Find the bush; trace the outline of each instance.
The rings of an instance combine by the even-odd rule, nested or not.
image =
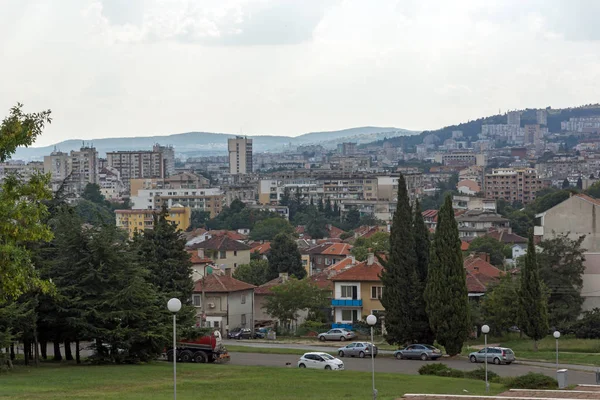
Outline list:
[[[515,377],[507,377],[496,379],[494,380],[503,384],[508,388],[515,389],[558,389],[558,383],[556,379],[540,373],[531,373]]]
[[[600,338],[600,308],[594,308],[593,310],[584,312],[583,314],[583,318],[579,320],[573,324],[573,329],[576,337],[580,339],[596,339]]]
[[[431,363],[433,364],[428,364],[421,367],[417,372],[421,375],[431,375],[447,377],[458,378],[464,378],[465,376],[464,372],[459,370],[450,368],[445,364],[440,363],[436,364]]]
[[[465,378],[479,380],[484,380],[485,382],[485,369],[480,367],[474,370],[465,372],[464,375]],[[492,371],[488,370],[488,380],[492,380],[497,378],[499,375]]]

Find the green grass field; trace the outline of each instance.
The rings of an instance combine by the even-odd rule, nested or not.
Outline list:
[[[284,399],[363,399],[371,397],[371,375],[365,372],[345,371],[338,372],[290,368],[246,367],[229,365],[198,364],[180,364],[178,370],[177,399],[192,399],[205,398],[225,400]],[[0,399],[142,399],[146,400],[171,398],[173,389],[172,365],[165,362],[157,362],[148,365],[132,366],[82,366],[45,364],[37,368],[18,367],[11,372],[0,375]],[[485,394],[483,381],[423,376],[392,374],[376,374],[376,383],[380,399],[395,399],[406,393],[431,393],[466,394],[465,390],[472,394]],[[492,384],[490,394],[496,394],[504,390],[500,385]]]

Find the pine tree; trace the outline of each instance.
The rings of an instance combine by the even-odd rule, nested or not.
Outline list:
[[[424,221],[419,201],[415,202],[414,222],[413,231],[415,242],[415,249],[417,261],[416,266],[416,270],[418,278],[417,304],[415,308],[415,313],[414,330],[416,339],[420,343],[433,344],[435,337],[429,323],[429,318],[427,314],[424,293],[427,281],[427,276],[429,264],[430,248],[430,241],[429,232]]]
[[[576,186],[579,190],[583,190],[583,184],[582,177],[580,176],[577,181]]]
[[[320,213],[324,212],[324,206],[323,199],[321,196],[318,201],[318,203],[317,208]]]
[[[276,278],[281,273],[287,273],[291,276],[301,279],[308,274],[302,265],[301,256],[296,243],[294,241],[291,236],[284,234],[278,234],[271,244],[271,249],[268,257],[269,267],[269,280]]]
[[[404,176],[400,175],[398,182],[398,201],[392,224],[390,238],[390,253],[381,275],[381,280],[384,287],[381,302],[386,311],[386,327],[387,331],[386,340],[391,344],[404,344],[412,342],[416,339],[414,335],[415,300],[418,283],[416,268],[417,260],[415,250],[415,243],[412,231],[412,213],[410,205]]]
[[[333,212],[331,200],[328,198],[324,206],[324,212],[327,218],[332,216],[332,210]]]
[[[182,309],[178,314],[178,320],[193,326],[195,312],[191,302],[193,287],[192,271],[190,257],[185,248],[185,241],[177,230],[175,224],[167,220],[168,210],[165,204],[159,214],[154,216],[154,229],[148,230],[134,239],[135,246],[137,250],[137,260],[149,270],[149,281],[157,288],[158,292],[162,294],[164,302],[173,297],[179,298],[183,305]]]
[[[464,267],[457,224],[455,220],[452,205],[451,195],[447,195],[438,215],[438,223],[431,249],[427,280],[425,291],[426,308],[431,327],[436,336],[437,341],[445,348],[448,354],[452,356],[460,353],[462,346],[468,335],[470,324],[470,315],[466,282],[466,273]]]
[[[534,350],[537,351],[537,342],[548,334],[548,322],[547,297],[544,291],[544,287],[540,278],[535,245],[532,230],[529,231],[527,254],[525,256],[525,261],[520,273],[520,287],[518,292],[520,304],[518,320],[520,329],[529,337],[534,340]]]

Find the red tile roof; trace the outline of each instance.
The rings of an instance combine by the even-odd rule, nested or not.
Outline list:
[[[499,269],[488,262],[478,257],[470,255],[464,259],[464,266],[467,271],[474,273],[478,273],[486,275],[495,278],[502,276],[505,273]]]
[[[491,237],[505,244],[527,243],[527,239],[523,237],[508,231],[507,229],[500,229],[498,230],[492,230],[487,233],[486,232],[486,236]]]
[[[330,276],[326,270],[323,271],[317,274],[315,274],[309,277],[309,280],[313,283],[318,287],[322,289],[329,290],[333,290],[333,283],[330,279]]]
[[[192,244],[188,249],[202,249],[224,251],[237,251],[250,250],[250,247],[245,244],[233,239],[226,235],[222,236],[214,236],[211,238],[202,242]]]
[[[368,265],[367,261],[362,262],[341,272],[337,274],[330,279],[333,281],[360,281],[380,282],[380,275],[383,269],[380,263],[376,260],[370,265]]]
[[[585,194],[580,193],[575,195],[576,196],[587,201],[597,205],[600,205],[600,200]]]
[[[236,279],[228,275],[222,275],[210,274],[205,276],[205,292],[212,293],[218,292],[223,293],[240,291],[253,289],[255,286]],[[203,279],[199,279],[195,285],[194,292],[202,292],[202,283]]]
[[[332,225],[328,225],[327,227],[328,235],[329,238],[339,238],[344,232],[343,230],[336,227]]]
[[[276,286],[278,286],[285,283],[288,279],[287,277],[282,277],[280,276],[262,285],[258,286],[255,290],[255,295],[270,295],[272,294],[271,289]]]
[[[332,243],[332,244],[321,252],[321,254],[328,255],[349,255],[352,248],[352,246],[348,244],[344,243]]]
[[[209,258],[205,257],[206,258],[200,258],[197,251],[193,250],[188,250],[192,264],[208,264],[213,263],[213,260]]]
[[[213,237],[218,236],[226,236],[234,240],[246,240],[247,236],[239,233],[235,231],[227,230],[211,230],[207,232],[209,233],[208,234]]]
[[[271,248],[271,243],[269,242],[259,243],[261,242],[255,242],[250,245],[251,249],[252,252],[256,252],[261,255],[263,255],[269,252]]]
[[[422,212],[423,217],[426,218],[433,218],[434,221],[437,221],[437,218],[438,210],[429,209]]]
[[[461,251],[467,251],[470,245],[469,243],[464,241],[465,240],[461,240]]]

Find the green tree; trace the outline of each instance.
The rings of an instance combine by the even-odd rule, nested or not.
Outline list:
[[[389,254],[390,244],[390,235],[385,232],[378,232],[367,238],[357,238],[350,253],[359,261],[363,261],[366,260],[368,253],[372,253],[376,254],[381,253]]]
[[[289,187],[285,187],[284,190],[284,191],[280,199],[279,204],[282,206],[289,206],[290,200],[291,202],[291,197]]]
[[[427,282],[425,290],[425,298],[431,327],[435,334],[438,342],[444,346],[449,355],[459,354],[466,339],[470,328],[470,320],[468,298],[468,293],[466,285],[466,274],[464,269],[457,224],[454,217],[451,196],[448,195],[438,214],[438,222],[431,249]]]
[[[199,228],[203,228],[206,226],[206,222],[211,219],[210,218],[210,212],[201,210],[193,209],[191,213],[190,224],[190,226],[189,231]]]
[[[580,176],[577,181],[576,185],[577,189],[582,190],[583,190],[583,184],[582,177]]]
[[[294,231],[294,230],[290,223],[286,220],[280,217],[271,218],[265,219],[256,223],[254,227],[250,233],[250,239],[255,240],[273,240],[276,235],[280,233],[291,235]]]
[[[585,193],[595,198],[600,198],[600,181],[594,183],[585,190]]]
[[[566,189],[570,187],[570,183],[568,179],[566,177],[563,181],[562,186],[563,189]]]
[[[536,252],[533,235],[533,231],[530,231],[527,253],[525,256],[524,264],[520,272],[520,286],[518,294],[520,302],[518,318],[520,329],[529,337],[534,340],[534,350],[537,351],[537,342],[548,334],[548,320],[547,297],[544,291],[543,283],[540,278]]]
[[[345,218],[345,222],[349,225],[350,229],[354,229],[358,227],[360,223],[360,212],[356,209],[352,208],[354,209],[352,209],[346,213]]]
[[[84,223],[86,223],[97,226],[107,224],[115,224],[115,217],[112,211],[103,205],[84,199],[80,199],[75,206],[75,210]]]
[[[291,236],[284,234],[277,234],[271,244],[271,249],[268,257],[269,269],[269,280],[276,278],[281,273],[287,273],[291,276],[301,279],[305,277],[307,273],[302,264],[300,251],[299,251],[296,243]]]
[[[334,216],[333,215],[333,210],[331,200],[328,198],[324,206],[324,212],[327,218]]]
[[[507,255],[507,249],[505,245],[501,242],[492,237],[486,236],[483,236],[474,238],[469,245],[469,253],[486,253],[490,255],[490,263],[497,267],[503,267],[506,255]]]
[[[267,296],[264,308],[268,314],[278,319],[285,327],[289,327],[291,323],[296,321],[299,315],[298,312],[302,310],[306,310],[314,312],[318,312],[327,305],[327,293],[308,280],[300,280],[290,277],[288,281],[283,284],[275,286],[271,288],[272,296]]]
[[[554,327],[563,329],[576,321],[580,314],[583,301],[581,291],[583,284],[582,276],[585,270],[584,263],[585,259],[584,254],[585,250],[580,247],[585,237],[584,235],[572,241],[566,234],[561,234],[551,239],[544,240],[539,244],[541,251],[538,256],[539,274],[541,280],[549,291],[548,310],[549,324]]]
[[[419,201],[417,200],[414,207],[413,233],[415,240],[415,250],[417,261],[416,266],[416,270],[418,281],[418,290],[416,291],[415,324],[415,337],[419,343],[433,344],[435,337],[429,322],[424,295],[427,279],[429,265],[430,249],[431,245],[429,232],[423,218],[422,212]]]
[[[102,195],[99,184],[88,183],[85,187],[83,192],[81,196],[84,199],[100,205],[105,205],[105,197]]]
[[[49,241],[52,236],[50,230],[43,222],[47,214],[47,208],[43,201],[51,199],[51,192],[48,187],[49,179],[48,175],[34,174],[29,181],[25,182],[15,175],[8,175],[0,185],[0,303],[17,297],[31,289],[36,288],[47,290],[52,286],[40,279],[31,261],[31,254],[28,248],[29,244],[39,241]],[[0,125],[0,162],[6,161],[14,152],[18,146],[30,146],[41,133],[46,123],[50,123],[50,111],[30,114],[23,113],[21,103],[10,110],[9,116],[4,119]]]
[[[417,260],[415,250],[415,243],[412,230],[413,219],[404,176],[400,175],[398,182],[398,201],[392,224],[390,238],[390,253],[388,259],[384,264],[384,269],[381,274],[381,280],[384,287],[381,302],[386,311],[386,327],[387,331],[386,340],[391,344],[404,344],[413,342],[416,338],[414,334],[415,330],[414,310],[416,306],[416,292],[418,288],[418,279],[416,269]]]
[[[259,286],[269,281],[269,264],[267,260],[259,259],[261,260],[251,260],[250,264],[243,264],[239,266],[233,273],[233,277],[244,282]]]
[[[497,283],[493,283],[488,289],[482,303],[482,310],[484,319],[493,331],[492,334],[500,335],[508,331],[512,327],[518,324],[517,316],[519,312],[519,301],[517,293],[517,284],[511,275],[504,275]]]

